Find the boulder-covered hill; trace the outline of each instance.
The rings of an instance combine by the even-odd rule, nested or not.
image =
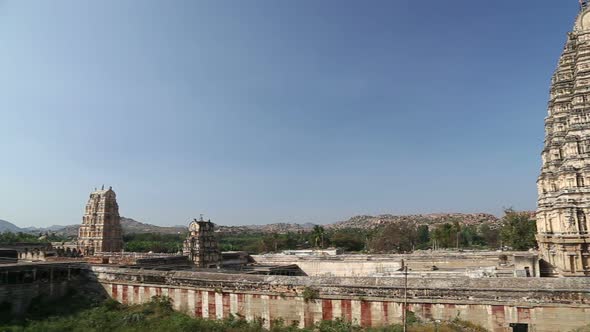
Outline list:
[[[257,233],[274,233],[283,234],[291,232],[295,233],[306,232],[311,231],[316,224],[308,223],[301,224],[293,223],[272,223],[274,224],[258,225],[250,225],[232,226],[228,226],[216,225],[217,232],[223,234]]]
[[[433,225],[456,221],[464,225],[474,225],[487,223],[499,225],[500,221],[495,215],[480,213],[437,213],[435,214],[399,215],[386,214],[375,216],[364,215],[356,216],[344,221],[322,225],[329,230],[336,230],[348,228],[359,229],[374,229],[392,223],[409,222],[419,224]],[[264,225],[250,225],[232,226],[216,225],[216,232],[223,234],[267,233],[277,233],[282,234],[290,232],[298,233],[311,231],[315,225],[311,223],[300,224],[292,223],[275,223]],[[121,222],[124,234],[143,233],[180,234],[187,232],[187,226],[172,226],[166,227],[153,225],[137,221],[131,218],[121,217]],[[52,226],[48,228],[20,228],[11,223],[0,219],[0,232],[10,231],[15,232],[23,231],[32,233],[43,232],[52,232],[69,236],[77,236],[79,225],[59,226]],[[531,212],[531,218],[535,213]]]
[[[316,225],[309,223],[302,224],[288,223],[273,223],[275,224],[259,225],[227,226],[215,224],[216,232],[223,234],[261,233],[277,233],[300,232],[310,231]],[[187,232],[187,226],[172,226],[168,227],[158,226],[137,221],[131,218],[121,217],[121,223],[124,234],[156,233],[165,234],[181,234]],[[69,236],[77,236],[79,225],[69,225],[58,227],[52,226],[52,230],[45,228],[30,230],[32,232],[43,232],[48,231]]]
[[[463,225],[476,225],[486,223],[497,224],[500,220],[494,215],[483,213],[474,213],[470,214],[462,213],[437,213],[433,214],[403,215],[399,216],[388,214],[373,216],[365,215],[353,217],[347,220],[325,226],[329,229],[342,229],[346,228],[367,229],[374,229],[392,223],[410,222],[420,225],[433,225],[447,223],[451,223],[456,221]]]

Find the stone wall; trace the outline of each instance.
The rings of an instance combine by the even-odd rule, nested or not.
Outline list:
[[[141,271],[102,266],[93,266],[90,275],[111,297],[125,304],[132,304],[146,302],[156,295],[166,295],[172,299],[174,308],[194,316],[216,319],[227,317],[231,314],[251,320],[258,318],[263,319],[266,327],[271,327],[275,319],[282,319],[287,323],[295,323],[302,327],[308,327],[321,320],[340,318],[366,326],[378,326],[401,322],[404,285],[403,278],[356,277],[311,277],[260,276],[248,275],[178,271],[170,272],[147,270]],[[510,323],[528,323],[530,331],[545,332],[568,331],[590,323],[590,281],[584,278],[564,279],[518,278],[456,278],[450,279],[410,278],[407,287],[408,307],[423,319],[449,320],[457,317],[477,323],[494,332],[511,331]]]
[[[285,265],[296,264],[309,276],[365,276],[375,274],[386,274],[395,272],[401,268],[402,263],[400,258],[371,258],[365,255],[320,256],[305,256],[283,255],[253,255],[252,257],[258,264],[279,265]]]
[[[384,276],[397,274],[403,264],[407,265],[412,272],[424,272],[431,271],[432,267],[436,265],[437,274],[454,275],[476,275],[480,272],[495,270],[499,273],[506,271],[509,276],[514,276],[514,269],[520,269],[524,272],[525,267],[529,267],[531,276],[538,276],[538,260],[535,253],[523,252],[501,252],[492,251],[488,252],[426,252],[408,255],[401,254],[393,255],[350,255],[302,256],[278,254],[255,255],[251,256],[259,264],[283,265],[296,264],[309,276],[337,276],[342,277],[361,276]],[[499,255],[506,255],[508,259],[504,267],[500,265]]]
[[[13,264],[0,266],[0,304],[8,303],[10,306],[10,310],[13,315],[19,315],[25,312],[31,303],[31,301],[40,296],[52,298],[59,298],[65,295],[69,289],[78,288],[82,285],[81,280],[81,267],[77,264],[55,263],[45,263],[43,264]]]

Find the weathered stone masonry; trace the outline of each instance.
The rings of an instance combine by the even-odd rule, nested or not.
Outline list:
[[[0,265],[0,304],[6,303],[10,304],[11,313],[17,315],[26,311],[33,299],[39,296],[43,296],[51,298],[60,298],[66,294],[69,289],[80,289],[86,285],[88,267],[86,264],[68,263],[36,263],[34,264],[20,264]]]
[[[123,248],[122,231],[117,201],[115,192],[110,188],[105,191],[104,186],[101,190],[97,190],[91,193],[89,200],[85,208],[85,213],[78,234],[78,244],[84,255],[92,255],[99,252],[120,252]]]
[[[366,326],[377,326],[401,322],[403,295],[403,279],[399,278],[307,277],[261,276],[197,272],[132,270],[113,267],[94,266],[91,274],[110,296],[123,303],[130,304],[147,302],[155,295],[167,295],[173,300],[174,308],[194,316],[215,319],[227,317],[231,314],[249,319],[264,319],[265,326],[270,327],[276,319],[283,319],[286,323],[297,322],[300,327],[308,327],[321,320],[340,318]],[[590,323],[590,280],[582,279],[492,278],[482,279],[458,278],[446,279],[418,278],[408,280],[408,307],[421,318],[449,320],[458,316],[481,325],[494,332],[511,331],[510,323],[528,323],[531,331],[567,331]],[[318,297],[305,302],[303,295],[304,289],[312,289],[318,292]],[[569,317],[565,321],[557,317]]]

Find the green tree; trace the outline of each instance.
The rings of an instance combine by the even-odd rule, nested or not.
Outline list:
[[[497,248],[499,245],[500,233],[500,229],[497,227],[493,227],[488,223],[484,223],[479,226],[478,230],[478,234],[481,236],[483,244],[484,244],[490,248]]]
[[[430,234],[428,225],[419,225],[417,229],[417,234],[416,247],[420,249],[426,249],[428,246],[430,242]]]
[[[8,232],[0,232],[0,244],[14,244],[19,242],[38,243],[44,243],[49,242],[46,237],[41,239],[40,240],[41,236],[20,232],[16,233]]]
[[[536,222],[530,218],[530,214],[526,212],[517,212],[511,209],[507,209],[502,220],[501,237],[503,244],[517,250],[525,250],[536,247],[537,244],[535,239],[536,229]]]
[[[370,243],[370,250],[376,252],[410,252],[414,249],[417,242],[417,228],[415,224],[407,222],[403,222],[399,223],[392,223],[385,226],[381,232],[374,236]]]
[[[330,235],[332,245],[345,250],[346,251],[360,251],[364,249],[365,245],[365,233],[356,230],[343,229],[345,230],[339,230]]]
[[[479,232],[478,227],[474,225],[466,225],[461,229],[460,236],[460,241],[462,246],[469,248],[483,246],[485,245],[485,241]]]
[[[127,234],[123,237],[126,251],[135,252],[149,252],[149,251],[161,253],[174,253],[181,250],[185,234],[171,234],[149,233],[142,233],[140,234]]]
[[[432,238],[433,242],[435,242],[437,247],[444,248],[450,248],[454,246],[454,240],[455,238],[453,234],[455,232],[452,223],[446,223],[437,226],[432,233]]]
[[[316,248],[324,248],[325,232],[325,231],[324,227],[317,225],[315,225],[312,232],[312,235],[314,242]]]
[[[462,229],[462,225],[456,220],[454,221],[453,222],[452,232],[451,236],[453,240],[453,242],[452,246],[456,247],[458,249],[460,245],[461,237],[460,237]]]

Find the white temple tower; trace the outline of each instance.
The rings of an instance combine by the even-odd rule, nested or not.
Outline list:
[[[78,234],[78,246],[84,255],[92,255],[98,252],[120,252],[123,248],[122,230],[115,193],[110,186],[108,190],[104,190],[104,185],[101,190],[97,190],[91,193],[89,200],[85,208],[85,213]]]
[[[542,155],[542,170],[537,182],[538,192],[537,228],[538,232],[537,238],[543,260],[553,268],[553,272],[561,276],[590,276],[590,259],[589,246],[590,240],[588,218],[590,211],[590,11],[589,0],[581,1],[581,7],[572,31],[568,35],[557,69],[553,75],[548,106],[548,115],[545,120],[545,143]]]

